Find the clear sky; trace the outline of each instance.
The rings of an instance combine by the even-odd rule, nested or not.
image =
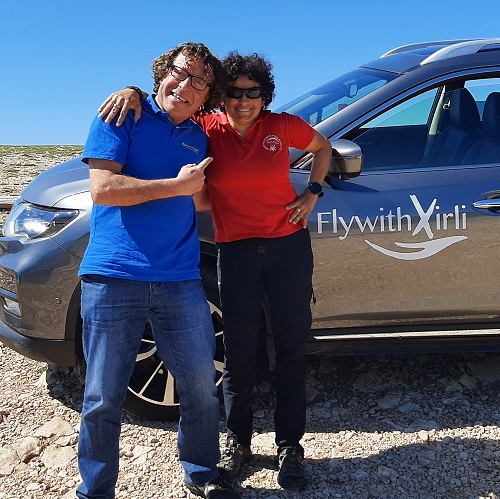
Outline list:
[[[112,92],[132,83],[150,91],[152,83],[150,68],[152,60],[172,47],[184,41],[202,42],[222,58],[232,49],[244,54],[256,52],[266,55],[273,64],[277,90],[272,109],[358,65],[376,58],[392,48],[413,42],[463,38],[500,37],[500,2],[496,0],[359,0],[355,2],[331,0],[203,0],[157,0],[153,2],[146,0],[3,0],[0,10],[0,97],[1,101],[0,144],[10,145],[61,144],[84,144],[89,127],[99,105]]]

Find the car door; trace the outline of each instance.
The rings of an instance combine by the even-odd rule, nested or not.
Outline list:
[[[489,163],[459,160],[456,138],[462,135],[450,133],[450,102],[453,91],[469,87],[468,82],[454,82],[452,86],[445,84],[408,99],[365,124],[347,133],[344,137],[355,141],[364,151],[363,175],[350,180],[331,179],[309,220],[315,258],[314,285],[315,302],[313,306],[314,328],[326,328],[442,322],[484,322],[498,317],[500,306],[497,284],[500,278],[499,206],[495,200],[500,198],[500,157]],[[473,92],[479,118],[477,138],[483,137],[481,118],[484,96],[500,89],[498,82],[488,82]],[[299,191],[304,176],[297,172],[291,176]],[[446,147],[450,148],[452,161],[443,157]],[[442,137],[446,129],[451,137],[451,144]],[[440,154],[434,154],[433,147],[438,142]]]

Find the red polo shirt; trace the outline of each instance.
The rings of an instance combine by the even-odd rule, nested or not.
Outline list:
[[[213,157],[213,161],[205,170],[210,195],[212,216],[214,222],[216,242],[227,242],[256,237],[271,238],[289,235],[301,229],[301,224],[294,225],[288,221],[289,215],[286,205],[295,200],[297,196],[289,177],[289,148],[305,149],[312,141],[314,134],[314,129],[300,117],[284,113],[278,114],[262,110],[258,119],[242,138],[229,123],[226,114],[206,114],[196,117],[196,121],[203,127],[209,138],[208,155]]]

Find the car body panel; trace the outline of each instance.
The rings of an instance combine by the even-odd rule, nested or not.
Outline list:
[[[16,329],[9,326],[0,315],[0,336],[2,343],[17,352],[26,357],[37,361],[60,365],[61,366],[76,366],[78,362],[76,355],[77,349],[75,341],[67,339],[59,340],[53,338],[47,339],[33,338],[22,334]]]
[[[427,171],[418,171],[365,175],[348,181],[334,180],[324,188],[325,196],[319,199],[309,222],[315,258],[314,288],[316,302],[313,306],[314,327],[325,328],[370,326],[399,320],[406,324],[428,321],[453,322],[500,322],[499,297],[496,285],[500,278],[500,266],[493,263],[500,261],[500,246],[498,242],[499,213],[480,213],[471,205],[475,199],[482,198],[500,178],[500,167],[486,167]]]
[[[89,170],[88,165],[82,162],[80,158],[76,158],[51,167],[37,176],[37,182],[28,184],[21,194],[22,198],[27,201],[42,206],[57,207],[55,206],[64,207],[64,200],[70,196],[74,196],[80,193],[90,193],[89,178]],[[81,206],[79,200],[75,200],[72,204],[75,206]],[[85,207],[91,207],[90,197]]]

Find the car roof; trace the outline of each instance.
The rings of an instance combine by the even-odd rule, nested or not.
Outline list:
[[[473,56],[480,53],[497,50],[500,51],[500,38],[481,38],[479,39],[466,39],[424,42],[406,45],[395,48],[387,52],[377,59],[362,65],[361,67],[375,69],[397,73],[406,73],[418,67],[462,56]]]

